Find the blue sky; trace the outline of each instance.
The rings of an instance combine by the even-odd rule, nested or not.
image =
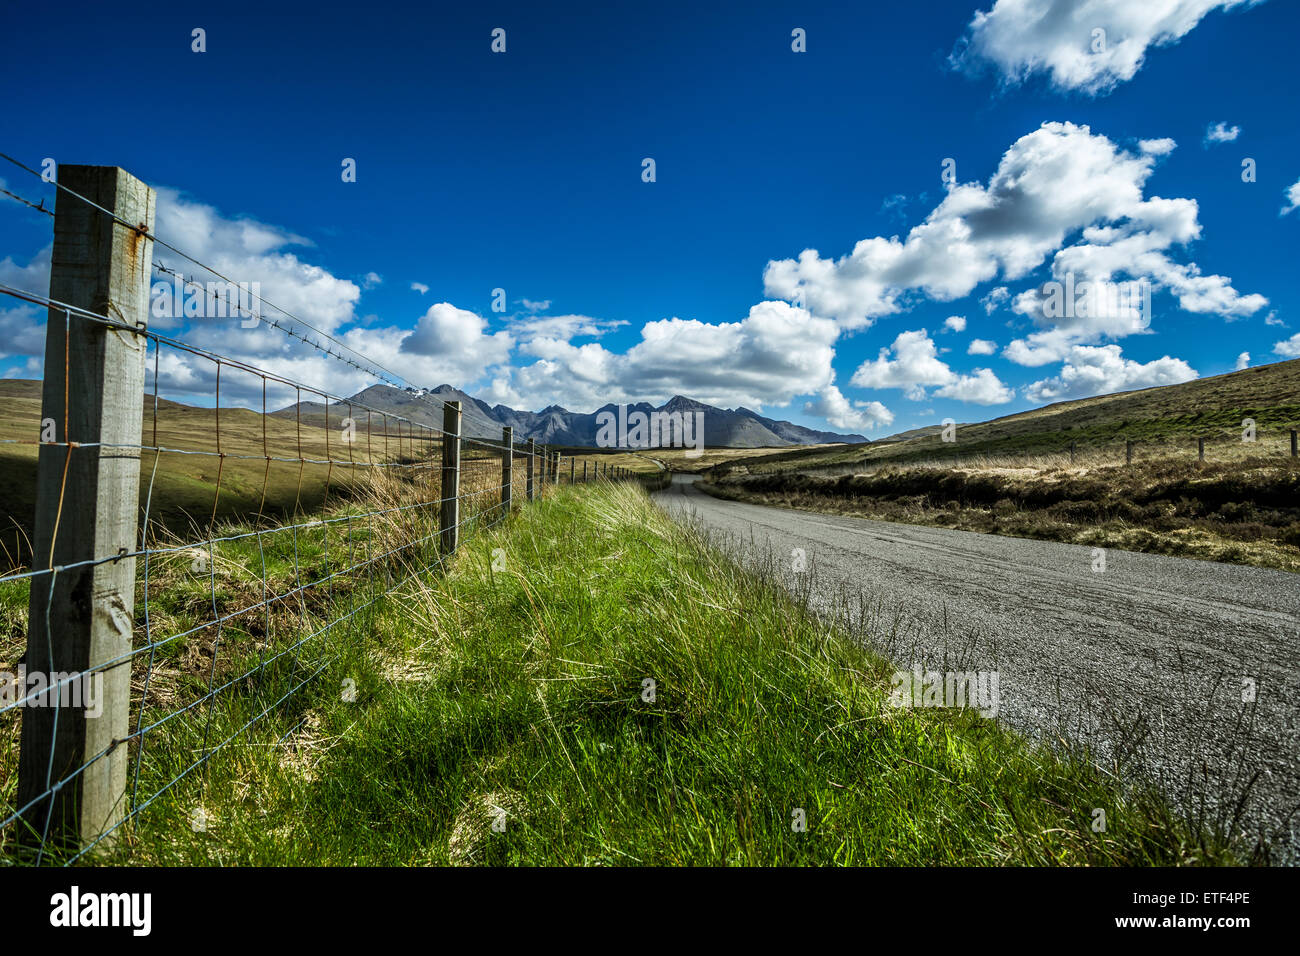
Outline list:
[[[7,9],[0,149],[37,168],[43,161],[121,165],[160,190],[157,235],[261,288],[264,297],[347,342],[416,386],[451,382],[487,400],[536,409],[555,402],[585,412],[609,400],[663,400],[675,393],[874,437],[944,419],[981,420],[1068,397],[1177,381],[1300,355],[1300,298],[1293,283],[1300,211],[1281,214],[1300,194],[1300,92],[1293,50],[1300,14],[1293,3],[1220,0],[945,0],[924,4],[699,3],[415,6],[403,12],[353,5],[209,5],[60,13],[26,5]],[[200,344],[344,393],[373,383],[270,332],[207,319],[172,328]],[[46,292],[50,219],[0,197],[0,282]],[[1069,275],[1079,281],[1149,281],[1150,314],[1050,317],[1033,291]],[[39,375],[42,314],[0,299],[0,375]],[[50,196],[53,188],[2,162],[4,187],[32,200]],[[200,369],[174,369],[176,393],[201,396]],[[357,182],[342,181],[342,159],[356,159]],[[192,52],[192,29],[206,30],[206,53]],[[495,27],[506,29],[506,52],[490,50]],[[806,52],[792,51],[793,29],[806,31]],[[493,289],[505,289],[506,313],[493,311]],[[655,160],[655,182],[643,182],[643,159]],[[1246,158],[1254,160],[1255,182],[1242,182]]]

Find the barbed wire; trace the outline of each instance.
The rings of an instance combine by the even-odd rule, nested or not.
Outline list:
[[[12,192],[5,188],[0,187],[0,192],[9,197],[35,210],[43,213],[53,218],[54,214],[53,210],[47,209],[44,205],[43,199],[38,203],[34,203]]]

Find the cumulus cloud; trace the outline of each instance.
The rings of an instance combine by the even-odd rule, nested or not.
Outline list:
[[[965,316],[949,316],[944,322],[945,329],[957,332],[961,332],[965,330],[967,322]]]
[[[890,346],[880,349],[877,359],[865,361],[855,372],[850,384],[865,388],[894,388],[902,390],[906,398],[920,402],[928,397],[927,386],[937,386],[936,395],[977,404],[999,404],[1012,400],[1014,394],[1002,384],[990,369],[977,369],[969,375],[959,374],[939,358],[935,344],[925,329],[901,332]]]
[[[430,289],[429,285],[414,280],[410,285],[410,289],[422,295],[428,293]]]
[[[828,386],[811,402],[805,404],[803,410],[805,414],[818,416],[825,419],[834,428],[861,433],[892,424],[894,417],[893,413],[879,401],[867,401],[855,400],[851,402],[833,384]]]
[[[1129,153],[1087,127],[1068,123],[1049,123],[1019,139],[1006,152],[986,186],[976,183],[954,185],[935,209],[904,238],[879,236],[859,241],[848,256],[826,260],[814,249],[804,250],[796,259],[769,261],[763,278],[769,296],[800,302],[814,314],[834,318],[844,329],[865,328],[880,316],[901,312],[908,296],[917,294],[942,302],[968,296],[977,285],[1000,276],[1005,280],[1018,280],[1051,259],[1054,276],[1070,270],[1096,280],[1121,274],[1147,278],[1158,288],[1169,288],[1185,310],[1233,315],[1248,314],[1268,303],[1261,295],[1239,295],[1225,276],[1203,275],[1197,264],[1174,262],[1169,252],[1201,236],[1195,200],[1147,198],[1142,193],[1156,161],[1154,155]],[[1135,328],[1085,329],[1079,339],[1100,334],[1130,334]],[[985,298],[988,311],[1008,298],[996,289]]]
[[[22,303],[10,308],[0,308],[0,360],[17,356],[42,358],[44,353],[46,311],[28,303]]]
[[[979,355],[984,356],[996,354],[997,346],[996,342],[977,338],[972,340],[969,344],[967,351],[967,355]]]
[[[481,377],[488,367],[507,362],[515,339],[506,331],[488,334],[486,320],[476,314],[444,302],[432,305],[419,320],[414,330],[401,337],[400,352],[420,357],[419,378],[410,379],[432,385],[435,380],[453,382],[472,382]],[[369,338],[359,331],[356,338]]]
[[[935,396],[981,405],[992,405],[1010,402],[1014,397],[1014,391],[1004,385],[997,377],[993,371],[987,368],[978,368],[968,375],[957,375],[955,381],[936,390]]]
[[[1104,346],[1076,346],[1070,350],[1067,360],[1058,376],[1031,383],[1025,390],[1026,397],[1036,402],[1051,402],[1189,381],[1198,375],[1186,362],[1168,356],[1146,363],[1123,358],[1120,346],[1112,344]]]
[[[1234,370],[1239,371],[1248,368],[1250,364],[1250,352],[1241,352],[1237,358],[1234,366]]]
[[[1241,130],[1236,124],[1230,127],[1224,122],[1218,122],[1207,127],[1204,144],[1209,145],[1234,141],[1239,137]]]
[[[45,296],[49,290],[50,268],[53,244],[46,246],[25,264],[21,265],[10,256],[0,259],[0,282],[22,290]]]
[[[1000,286],[992,289],[984,296],[980,300],[987,314],[991,314],[1005,304],[1010,298],[1010,292],[1008,288],[1004,286]]]
[[[1138,144],[1140,152],[1148,155],[1158,157],[1170,154],[1176,147],[1175,139],[1167,138],[1161,138],[1140,140]]]
[[[325,269],[300,258],[295,249],[311,246],[310,241],[286,230],[245,217],[227,218],[212,206],[190,199],[179,191],[168,187],[157,187],[156,234],[238,282],[259,282],[261,297],[329,334],[353,320],[362,288],[349,280],[338,278]],[[153,254],[156,261],[208,281],[211,277],[202,274],[200,270],[158,246]]]
[[[1261,0],[1035,0],[997,0],[989,11],[977,11],[951,60],[955,66],[971,70],[990,65],[1007,84],[1020,83],[1037,74],[1046,74],[1057,88],[1098,95],[1132,79],[1143,65],[1148,49],[1176,44],[1212,11],[1251,7]]]
[[[1273,349],[1274,353],[1285,358],[1300,358],[1300,332],[1287,339],[1276,343]]]
[[[1281,209],[1281,215],[1286,215],[1300,207],[1300,179],[1297,182],[1290,186],[1285,193],[1288,204]]]
[[[796,396],[818,393],[831,384],[835,376],[831,364],[839,331],[835,323],[784,302],[766,301],[754,305],[744,319],[736,322],[709,323],[673,317],[644,324],[640,340],[624,353],[612,352],[596,341],[576,346],[561,335],[533,337],[521,349],[538,360],[532,363],[504,371],[494,379],[491,392],[495,401],[506,401],[506,396],[528,408],[555,402],[577,411],[590,411],[609,402],[661,401],[680,393],[719,406],[783,406]]]

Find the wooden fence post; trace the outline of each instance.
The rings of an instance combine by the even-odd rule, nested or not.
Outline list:
[[[48,310],[41,419],[54,421],[55,440],[39,447],[28,631],[26,673],[77,675],[37,706],[23,707],[16,805],[25,808],[18,841],[39,846],[46,838],[64,848],[82,849],[99,840],[105,849],[117,840],[115,827],[125,818],[130,703],[141,435],[147,341],[140,333],[147,325],[155,192],[119,167],[61,165],[58,182],[113,214],[106,214],[64,190],[57,192],[49,298],[122,323],[120,329],[53,307]],[[86,706],[95,692],[97,715]]]
[[[503,515],[508,516],[511,510],[512,504],[513,462],[513,428],[509,426],[504,426],[502,436],[503,451],[502,470],[502,484],[501,501]]]
[[[1300,452],[1300,447],[1298,447],[1298,431],[1293,429],[1290,432],[1291,457],[1296,458]]]
[[[535,500],[535,477],[536,443],[534,439],[528,439],[528,449],[526,473],[526,491],[527,499],[530,503]]]
[[[584,459],[584,464],[582,476],[582,481],[585,485],[588,480],[588,462]]]
[[[1198,437],[1198,460],[1204,463],[1205,457],[1205,441],[1204,437]]]
[[[444,407],[442,473],[440,524],[441,551],[446,557],[454,554],[458,545],[461,406],[460,401],[446,401]]]
[[[570,468],[569,481],[570,485],[573,485],[575,481],[576,459],[571,457],[570,460]]]

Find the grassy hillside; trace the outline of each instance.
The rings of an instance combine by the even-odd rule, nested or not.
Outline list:
[[[746,461],[747,472],[868,465],[890,462],[992,458],[1005,465],[1068,464],[1070,443],[1076,443],[1080,461],[1111,462],[1123,459],[1126,440],[1137,441],[1136,458],[1195,458],[1197,437],[1207,438],[1207,455],[1222,457],[1244,454],[1282,456],[1289,452],[1287,430],[1300,427],[1300,360],[1292,360],[1174,385],[1062,402],[984,422],[957,425],[954,442],[944,442],[936,429],[917,429],[898,440],[885,440],[865,446],[845,446],[778,453]],[[1241,442],[1242,423],[1247,417],[1256,420],[1259,441],[1253,445]]]
[[[382,421],[369,421],[358,415],[355,442],[343,442],[342,417],[332,412],[330,430],[284,416],[268,415],[242,408],[202,408],[161,400],[155,429],[152,398],[145,398],[142,409],[142,445],[167,449],[159,454],[144,450],[141,460],[141,509],[152,491],[151,524],[188,538],[205,533],[212,521],[262,514],[271,522],[293,513],[317,511],[334,497],[347,496],[364,481],[367,463],[401,464],[421,461],[421,472],[436,480],[437,444],[390,421],[386,437]],[[0,482],[6,490],[0,508],[0,569],[27,562],[34,509],[41,398],[40,381],[1,380],[0,385]],[[481,453],[466,450],[466,459]],[[434,468],[427,463],[432,450]]]
[[[419,574],[346,632],[304,646],[295,667],[318,676],[198,773],[164,794],[138,822],[117,860],[137,864],[1145,864],[1233,862],[1234,857],[1211,831],[1184,823],[1144,787],[1122,787],[1077,755],[1046,753],[971,710],[894,708],[888,702],[890,669],[762,576],[742,570],[691,531],[673,523],[632,485],[558,491],[497,530],[471,536],[443,576]],[[197,718],[189,734],[178,730],[153,741],[140,792],[151,793],[191,762],[205,725]],[[206,731],[212,740],[224,740],[276,695],[258,679],[221,696]],[[1113,821],[1105,835],[1091,832],[1097,806]],[[355,700],[338,691],[354,680]],[[191,825],[201,806],[206,829]]]

